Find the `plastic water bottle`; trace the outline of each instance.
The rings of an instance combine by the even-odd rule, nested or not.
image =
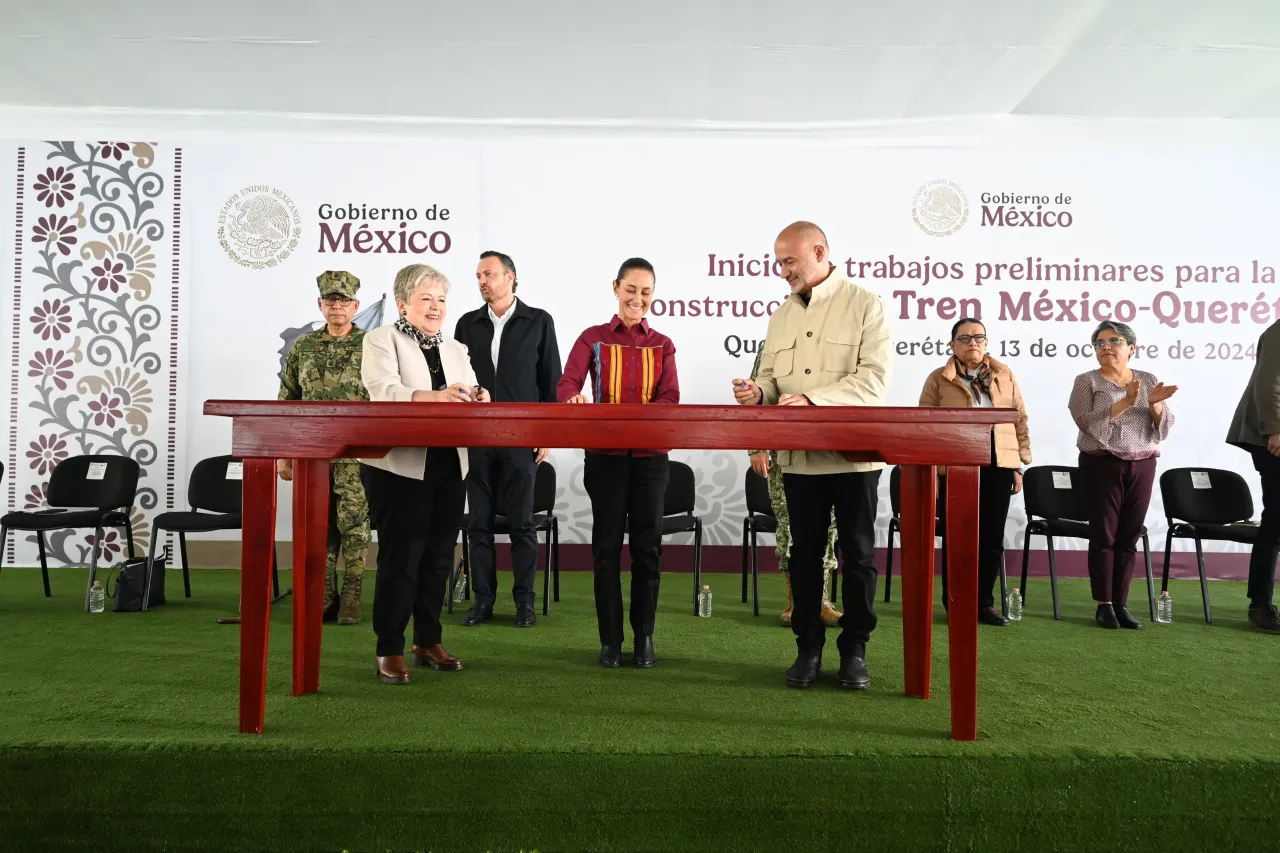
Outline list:
[[[1156,621],[1160,623],[1172,623],[1172,600],[1167,591],[1163,591],[1160,596],[1157,603],[1157,608]]]
[[[455,603],[459,603],[463,601],[466,593],[467,574],[460,570],[453,590],[453,599]]]
[[[698,615],[701,617],[710,617],[712,613],[712,594],[709,585],[704,585],[699,595],[698,608]]]
[[[90,591],[90,613],[100,613],[104,612],[105,606],[105,591],[102,586],[100,581],[95,580]]]
[[[1011,591],[1009,599],[1008,615],[1009,621],[1021,621],[1023,612],[1023,600],[1019,588],[1015,588]]]

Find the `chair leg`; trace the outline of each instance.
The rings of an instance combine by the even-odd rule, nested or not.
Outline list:
[[[549,603],[550,580],[552,569],[552,537],[550,525],[547,526],[546,533],[544,568],[543,615],[548,617],[549,613]]]
[[[134,543],[131,517],[126,513],[126,521],[124,527],[126,538],[126,542],[128,550],[128,559],[132,560],[135,556]]]
[[[1156,600],[1154,592],[1154,585],[1152,565],[1150,550],[1149,536],[1145,531],[1142,536],[1147,586],[1149,602],[1150,618],[1153,623],[1156,621]]]
[[[751,556],[752,578],[752,595],[753,615],[759,617],[759,603],[758,580],[759,573],[758,556],[758,534],[753,524],[751,531]]]
[[[1031,534],[1030,527],[1028,524],[1024,537],[1023,557],[1022,562],[1020,593],[1023,599],[1024,609],[1026,602],[1026,594],[1029,563],[1029,550]]]
[[[558,603],[560,599],[560,585],[559,581],[560,563],[560,547],[558,525],[558,518],[553,518],[552,523],[552,534],[554,539],[553,554],[553,600]]]
[[[38,552],[41,566],[45,598],[51,598],[51,593],[47,562],[47,556],[45,544],[44,532],[41,531],[37,533]]]
[[[7,546],[8,529],[0,525],[0,568],[2,568],[4,557],[4,553]]]
[[[146,576],[144,584],[142,603],[142,612],[149,611],[149,600],[153,579],[154,564],[156,547],[162,531],[157,528],[153,533],[149,546],[146,564]]]
[[[701,587],[701,556],[702,524],[701,519],[696,519],[694,534],[694,563],[693,606],[694,616],[698,615],[699,596]]]
[[[1056,621],[1061,619],[1058,585],[1056,570],[1056,562],[1052,536],[1046,536],[1048,551],[1049,568],[1051,584],[1051,590],[1054,618]]]
[[[96,527],[95,532],[94,545],[92,550],[90,570],[86,587],[84,606],[85,612],[89,612],[90,608],[90,598],[93,582],[96,578],[96,570],[103,536],[104,532],[102,527]]]
[[[1168,591],[1168,585],[1170,569],[1171,549],[1171,545],[1173,536],[1172,523],[1170,523],[1166,538],[1166,546],[1164,564],[1162,578],[1161,592],[1164,593]]]
[[[1006,563],[1002,554],[1000,570],[1000,582],[1002,601],[1001,612],[1003,616],[1007,618],[1009,614],[1009,602],[1008,591],[1007,568]]]
[[[1201,539],[1197,536],[1195,540],[1199,574],[1202,592],[1203,606],[1206,624],[1212,624],[1212,619],[1209,592],[1207,584],[1207,578],[1204,561]]]
[[[750,518],[745,518],[743,524],[742,544],[741,601],[745,604],[748,600],[748,578],[750,562],[749,539],[749,531],[751,527],[751,522]]]
[[[886,576],[884,602],[889,603],[891,599],[891,591],[893,571],[894,555],[894,545],[895,535],[898,529],[898,518],[890,518],[888,533],[888,537],[886,559]]]
[[[279,562],[276,548],[273,542],[272,555],[272,564],[273,604],[285,596],[290,595],[293,589],[288,589],[281,593],[279,579]]]
[[[184,588],[184,595],[187,599],[191,597],[189,569],[185,532],[179,532],[180,557],[182,565]],[[278,591],[278,581],[276,590]]]

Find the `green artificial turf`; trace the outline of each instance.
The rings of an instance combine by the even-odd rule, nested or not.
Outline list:
[[[590,575],[565,573],[561,599],[533,630],[515,629],[506,599],[492,623],[466,630],[446,615],[445,644],[467,663],[461,674],[416,670],[408,687],[380,686],[372,675],[373,636],[368,622],[354,627],[325,626],[320,696],[290,697],[290,599],[274,606],[265,735],[236,734],[238,629],[215,622],[237,608],[238,572],[194,572],[194,599],[183,600],[179,573],[169,574],[169,604],[146,614],[82,613],[83,571],[55,570],[52,600],[41,596],[38,572],[5,568],[0,579],[0,846],[24,850],[684,850],[879,849],[929,850],[1270,849],[1278,836],[1280,641],[1248,630],[1243,584],[1214,582],[1215,625],[1203,624],[1197,583],[1172,582],[1176,622],[1132,633],[1094,628],[1086,581],[1062,581],[1063,620],[1052,621],[1046,580],[1033,581],[1027,616],[1012,627],[980,631],[979,742],[950,741],[945,619],[936,608],[932,700],[903,697],[900,601],[878,605],[881,621],[867,652],[874,686],[864,694],[839,691],[831,678],[811,690],[786,690],[781,675],[794,656],[793,635],[775,624],[784,591],[777,576],[761,578],[762,616],[740,602],[737,576],[708,575],[716,600],[712,619],[691,616],[689,575],[666,576],[655,639],[660,664],[653,670],[600,670]],[[830,631],[829,672],[839,663]]]

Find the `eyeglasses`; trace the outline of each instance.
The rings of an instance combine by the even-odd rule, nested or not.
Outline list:
[[[331,296],[326,296],[322,298],[323,304],[330,307],[336,305],[340,305],[344,307],[350,306],[355,300],[349,297]]]
[[[1096,350],[1100,350],[1107,346],[1116,347],[1127,344],[1127,340],[1117,337],[1112,337],[1107,339],[1099,339],[1094,341],[1092,345]]]
[[[960,343],[967,344],[972,342],[975,343],[982,344],[987,342],[988,338],[985,334],[970,335],[966,334],[957,336],[953,340]]]

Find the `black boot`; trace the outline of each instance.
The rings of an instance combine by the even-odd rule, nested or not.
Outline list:
[[[1115,610],[1112,604],[1098,604],[1095,618],[1098,626],[1109,629],[1116,629],[1120,627]]]
[[[643,668],[652,668],[656,663],[656,657],[651,635],[642,637],[637,637],[634,644],[633,657],[633,663],[636,667]]]
[[[621,653],[619,648],[610,646],[602,646],[600,654],[600,666],[606,668],[618,668],[620,664]]]
[[[1125,606],[1122,605],[1114,608],[1116,621],[1121,628],[1138,630],[1142,628],[1143,624],[1129,612]]]
[[[869,673],[863,656],[859,654],[842,658],[839,671],[839,683],[842,688],[860,690],[869,688],[870,684]]]
[[[785,675],[787,686],[800,688],[813,686],[821,673],[821,655],[800,654],[790,669],[788,669]]]

